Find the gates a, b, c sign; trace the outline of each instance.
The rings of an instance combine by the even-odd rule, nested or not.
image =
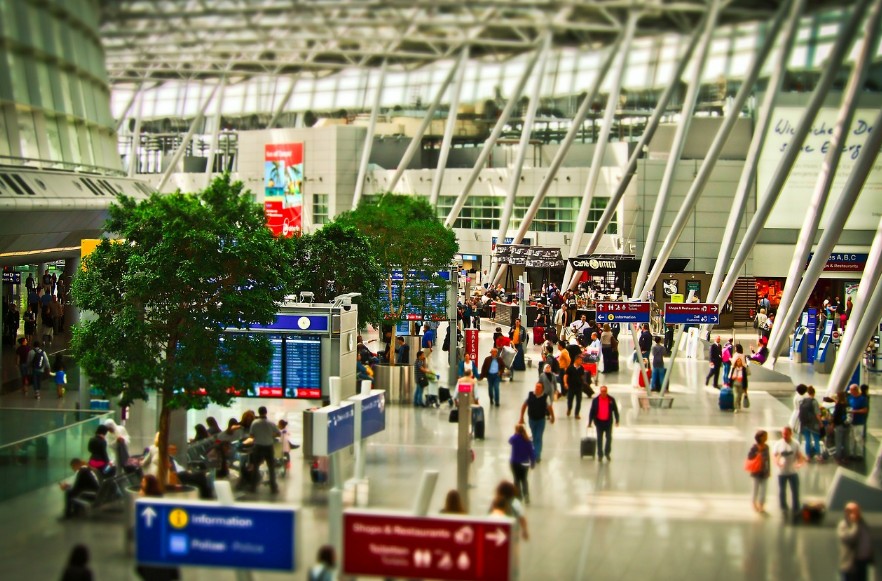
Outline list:
[[[249,569],[294,571],[296,567],[296,546],[295,542],[296,512],[292,507],[256,504],[225,506],[210,502],[196,501],[178,502],[167,499],[139,498],[135,504],[137,563],[172,566],[209,566],[236,569]]]
[[[649,302],[595,302],[596,316],[597,323],[646,323],[650,322],[650,308],[651,306]]]

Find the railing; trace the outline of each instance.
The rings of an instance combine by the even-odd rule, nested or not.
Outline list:
[[[72,475],[70,460],[76,457],[88,459],[87,445],[99,424],[112,416],[107,412],[100,413],[77,410],[39,410],[7,408],[0,410],[0,425],[4,426],[3,433],[10,434],[32,428],[32,432],[40,432],[0,446],[0,502],[27,492],[61,481]]]
[[[56,171],[60,170],[74,172],[80,174],[125,177],[127,174],[119,168],[112,168],[87,164],[54,160],[49,160],[37,158],[27,158],[3,155],[0,155],[0,166],[5,166],[15,168],[40,169],[38,170]]]

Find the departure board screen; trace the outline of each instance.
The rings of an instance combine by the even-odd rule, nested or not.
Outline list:
[[[247,389],[244,397],[264,398],[321,399],[322,395],[321,382],[321,336],[315,335],[285,334],[267,334],[273,349],[271,363],[264,380],[256,383]]]

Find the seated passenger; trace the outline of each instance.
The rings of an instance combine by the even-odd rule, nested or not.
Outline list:
[[[73,458],[70,463],[70,467],[75,473],[73,485],[67,482],[61,482],[60,487],[65,493],[65,509],[63,518],[68,519],[74,517],[78,512],[78,506],[74,501],[85,493],[97,493],[99,486],[99,481],[97,475],[84,461],[79,458]]]

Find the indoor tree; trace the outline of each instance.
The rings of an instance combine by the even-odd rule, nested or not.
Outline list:
[[[385,310],[383,317],[386,322],[392,324],[392,345],[395,340],[395,324],[401,320],[408,305],[423,308],[426,293],[444,293],[446,282],[436,276],[437,272],[448,269],[458,248],[455,232],[441,222],[432,207],[424,197],[410,195],[403,195],[387,192],[371,197],[362,199],[357,208],[338,216],[337,222],[344,225],[352,225],[367,236],[371,243],[376,261],[382,272],[383,279],[381,288],[384,295]],[[390,357],[390,363],[394,364],[394,357]]]
[[[240,182],[232,183],[227,174],[216,179],[199,194],[154,194],[140,203],[122,195],[110,209],[106,229],[116,240],[105,239],[83,262],[83,269],[73,280],[73,298],[79,308],[92,313],[73,328],[72,352],[93,385],[125,406],[136,400],[146,400],[151,389],[156,391],[160,413],[159,429],[160,483],[166,483],[170,412],[175,409],[203,409],[211,402],[228,406],[238,391],[263,378],[269,365],[272,351],[268,341],[258,334],[223,332],[227,328],[248,329],[251,325],[271,323],[292,276],[290,240],[274,237],[266,226],[262,207],[253,203]]]

